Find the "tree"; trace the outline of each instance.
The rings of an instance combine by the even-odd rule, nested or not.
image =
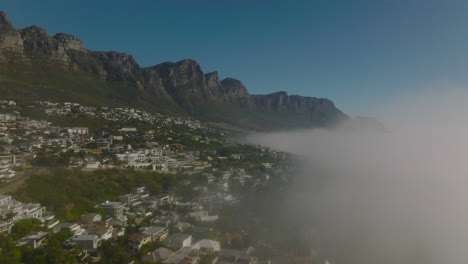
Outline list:
[[[63,243],[69,238],[73,236],[75,234],[68,228],[62,228],[60,231],[54,234],[50,237],[50,240],[56,240],[62,243]]]
[[[47,263],[52,264],[73,263],[75,259],[71,256],[65,253],[62,246],[63,242],[58,239],[61,237],[50,237],[48,241],[46,248],[45,248]]]
[[[124,263],[129,263],[130,261],[130,257],[126,252],[124,248],[118,246],[113,244],[113,240],[111,238],[110,240],[104,241],[102,243],[102,254],[101,263],[105,264]]]
[[[31,232],[35,232],[39,231],[43,229],[42,224],[40,220],[33,218],[29,218],[31,219],[24,219],[20,220],[14,225],[13,226],[11,231],[14,237],[19,238],[23,237],[31,233]]]

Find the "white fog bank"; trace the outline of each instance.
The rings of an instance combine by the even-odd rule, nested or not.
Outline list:
[[[324,234],[325,251],[336,264],[365,263],[393,264],[418,263],[430,264],[455,263],[468,263],[468,92],[460,89],[435,93],[410,96],[379,110],[380,120],[386,127],[386,131],[374,131],[367,129],[350,129],[346,123],[334,130],[318,129],[302,131],[252,135],[250,139],[251,143],[267,145],[273,148],[301,155],[306,161],[303,165],[303,175],[298,175],[290,195],[297,217],[308,219]]]

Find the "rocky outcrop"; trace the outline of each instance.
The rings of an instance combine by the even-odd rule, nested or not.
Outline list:
[[[266,95],[253,95],[252,97],[254,104],[260,108],[265,111],[272,112],[310,112],[319,110],[324,111],[335,111],[337,110],[333,102],[327,99],[322,98],[306,97],[294,95],[289,96],[286,92],[282,91]]]
[[[212,72],[204,74],[205,84],[206,87],[213,93],[217,93],[217,91],[221,85],[221,83],[219,79],[218,72],[216,71],[214,72]]]
[[[111,52],[91,52],[91,56],[95,58],[98,65],[106,73],[100,73],[106,76],[108,81],[136,81],[142,78],[141,69],[139,65],[131,55],[123,53],[113,51]]]
[[[228,103],[238,103],[243,101],[244,100],[249,100],[250,96],[246,88],[242,83],[242,82],[236,79],[230,78],[226,78],[221,81],[221,89]]]
[[[19,32],[15,30],[11,22],[5,13],[0,11],[0,49],[10,52],[19,53],[23,53],[23,41]]]
[[[72,64],[71,53],[77,51],[82,52],[86,52],[83,43],[75,37],[67,34],[61,33],[57,34],[53,37],[49,36],[46,30],[38,26],[33,26],[22,29],[15,29],[5,13],[0,11],[0,52],[12,52],[18,55],[31,59],[35,59],[57,61],[66,63],[68,65]]]
[[[7,32],[13,30],[14,30],[14,28],[10,20],[6,14],[7,13],[3,13],[5,12],[0,11],[0,32]]]
[[[74,36],[67,34],[63,33],[59,33],[52,37],[56,40],[67,50],[73,50],[83,52],[87,51],[86,50],[84,46],[83,42]]]
[[[40,27],[36,26],[32,26],[27,28],[20,30],[22,40],[23,40],[24,51],[28,52],[30,56],[35,58],[55,60],[64,61],[68,62],[69,58],[63,46],[56,40],[52,38],[48,35],[47,31]]]

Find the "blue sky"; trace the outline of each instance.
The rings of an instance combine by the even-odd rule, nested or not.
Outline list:
[[[468,82],[468,1],[454,0],[294,0],[287,1],[270,0],[64,0],[1,0],[0,9],[6,12],[16,27],[20,28],[35,24],[45,28],[51,34],[62,32],[70,33],[83,40],[89,50],[114,50],[132,54],[143,67],[167,61],[174,61],[190,58],[197,60],[205,72],[217,70],[221,77],[233,77],[241,80],[252,93],[268,93],[281,90],[294,94],[329,98],[346,113],[372,115],[373,109],[409,92],[420,91],[438,84],[465,86]]]

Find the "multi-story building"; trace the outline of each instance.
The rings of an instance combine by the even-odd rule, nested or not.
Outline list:
[[[155,226],[152,226],[148,227],[144,227],[139,231],[143,234],[146,234],[151,236],[151,240],[154,241],[161,241],[166,239],[168,235],[168,231],[165,227]]]
[[[36,218],[42,220],[45,212],[45,208],[39,204],[35,204],[31,203],[25,204],[15,200],[9,195],[0,195],[0,216],[5,217],[9,216],[13,222],[21,219]]]
[[[131,235],[130,235],[128,239],[128,251],[131,253],[136,253],[140,250],[143,245],[152,241],[151,236],[147,234],[136,233]]]
[[[192,235],[188,234],[179,233],[175,233],[165,240],[164,243],[170,247],[179,249],[185,247],[190,247],[192,243]]]
[[[69,127],[71,128],[66,128],[68,133],[71,134],[75,134],[84,135],[88,134],[89,131],[87,127]]]
[[[123,207],[122,203],[118,202],[111,202],[107,201],[104,203],[102,203],[95,206],[95,208],[100,208],[104,209],[109,216],[114,217],[118,217],[123,216]]]
[[[98,249],[96,248],[100,245],[100,241],[97,235],[75,235],[69,239],[69,242],[73,243],[77,248],[84,248],[90,250]]]

